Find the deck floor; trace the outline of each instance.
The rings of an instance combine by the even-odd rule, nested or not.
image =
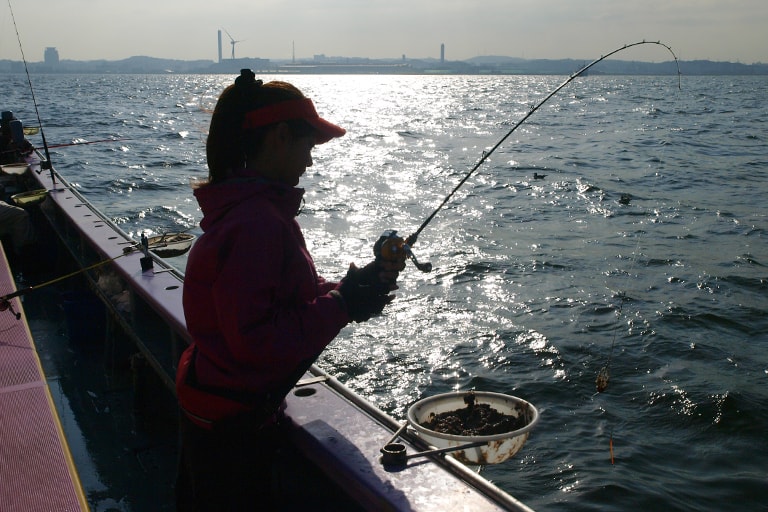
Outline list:
[[[0,500],[3,510],[31,512],[38,511],[86,511],[88,506],[42,369],[19,298],[13,298],[10,302],[14,310],[23,315],[18,319],[8,310],[0,312],[0,431],[2,435],[0,446]],[[0,245],[0,295],[11,293],[16,289],[2,245]]]

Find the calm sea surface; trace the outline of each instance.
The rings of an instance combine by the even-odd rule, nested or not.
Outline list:
[[[572,82],[513,133],[424,230],[414,248],[417,258],[435,265],[431,274],[410,267],[402,274],[398,298],[382,317],[345,329],[318,363],[399,420],[417,398],[455,390],[486,390],[521,396],[538,407],[542,418],[523,449],[510,462],[482,468],[482,474],[531,507],[541,510],[768,510],[768,149],[768,77],[683,77],[681,90],[676,77],[588,77]],[[320,114],[348,129],[346,137],[316,148],[314,165],[305,174],[306,203],[299,219],[321,274],[337,279],[352,261],[365,264],[381,231],[395,229],[404,236],[413,232],[482,155],[565,77],[289,76],[316,104]],[[198,235],[200,215],[188,180],[206,176],[204,141],[214,99],[233,76],[33,75],[33,86],[49,145],[117,138],[124,140],[51,149],[54,166],[130,234],[190,230]],[[1,76],[5,105],[28,125],[37,124],[25,76]],[[611,376],[607,390],[597,394],[594,378],[607,365]],[[183,270],[184,257],[173,262]]]

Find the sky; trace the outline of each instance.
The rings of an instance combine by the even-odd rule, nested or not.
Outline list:
[[[573,58],[590,61],[623,45],[644,40],[666,42],[682,61],[702,59],[745,63],[768,62],[768,0],[316,0],[9,0],[0,3],[0,59],[22,60],[22,52],[27,62],[41,62],[46,47],[56,47],[61,60],[118,60],[138,55],[183,60],[218,60],[217,31],[222,30],[223,58],[230,58],[235,39],[235,56],[273,59],[311,59],[315,55],[377,58],[440,58],[440,45],[444,43],[446,60],[462,60],[481,55],[500,55],[533,59]],[[644,45],[615,56],[619,59],[655,62],[670,60],[668,52],[656,45]]]

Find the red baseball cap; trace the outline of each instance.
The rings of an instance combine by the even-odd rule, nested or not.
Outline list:
[[[346,130],[320,117],[316,111],[312,101],[308,98],[298,98],[269,105],[246,113],[243,129],[257,128],[285,121],[302,119],[316,130],[316,144],[322,144],[334,138],[344,136]]]

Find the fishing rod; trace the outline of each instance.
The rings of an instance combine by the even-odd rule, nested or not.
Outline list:
[[[454,195],[488,158],[529,118],[542,106],[568,84],[598,63],[617,53],[636,46],[651,44],[661,46],[670,52],[677,66],[678,82],[678,88],[681,89],[681,75],[678,58],[670,46],[659,41],[643,41],[627,44],[599,57],[575,72],[530,109],[490,150],[484,151],[477,162],[456,185],[433,212],[425,219],[415,232],[404,239],[398,236],[396,230],[388,230],[384,232],[374,246],[374,254],[385,259],[395,260],[404,256],[410,259],[418,269],[424,272],[430,272],[432,268],[431,263],[419,263],[412,252],[411,248],[416,242],[419,236]]]
[[[23,296],[33,291],[55,284],[59,282],[102,266],[137,251],[141,251],[145,256],[141,258],[142,272],[152,267],[152,259],[148,251],[160,247],[166,247],[163,245],[163,239],[172,233],[164,233],[161,238],[160,242],[150,245],[149,240],[142,231],[140,242],[131,242],[131,245],[123,248],[123,252],[113,257],[109,257],[87,266],[38,284],[29,286],[11,293],[0,296],[0,312],[8,310],[19,320],[20,314],[15,311],[10,300],[17,297]],[[196,227],[191,226],[185,230],[174,234],[185,233]]]
[[[49,170],[52,184],[55,189],[56,182],[48,146],[43,128],[43,124],[41,120],[38,106],[28,67],[15,18],[10,0],[8,0],[8,4],[10,13],[20,50],[33,103],[38,123],[39,131],[43,144],[45,156],[45,161],[40,163],[40,169]]]
[[[59,148],[83,145],[93,144],[107,142],[114,142],[132,140],[128,138],[110,138],[108,139],[104,139],[92,141],[85,141],[66,143],[55,144],[49,145],[45,145],[44,148],[49,149]],[[0,152],[0,154],[5,154],[12,153],[20,151],[15,148]],[[38,147],[29,145],[30,150],[37,150],[42,149]]]
[[[14,311],[13,307],[10,301],[11,299],[25,295],[30,292],[59,282],[74,276],[88,271],[114,261],[119,258],[128,254],[132,251],[125,251],[114,257],[105,259],[93,264],[61,276],[57,277],[36,285],[29,286],[11,293],[0,296],[0,312],[8,310],[18,319],[20,318],[20,313]]]
[[[108,138],[92,141],[80,141],[76,142],[55,144],[46,146],[50,149],[66,147],[84,145],[100,143],[107,142],[114,142],[132,140],[128,138]]]

